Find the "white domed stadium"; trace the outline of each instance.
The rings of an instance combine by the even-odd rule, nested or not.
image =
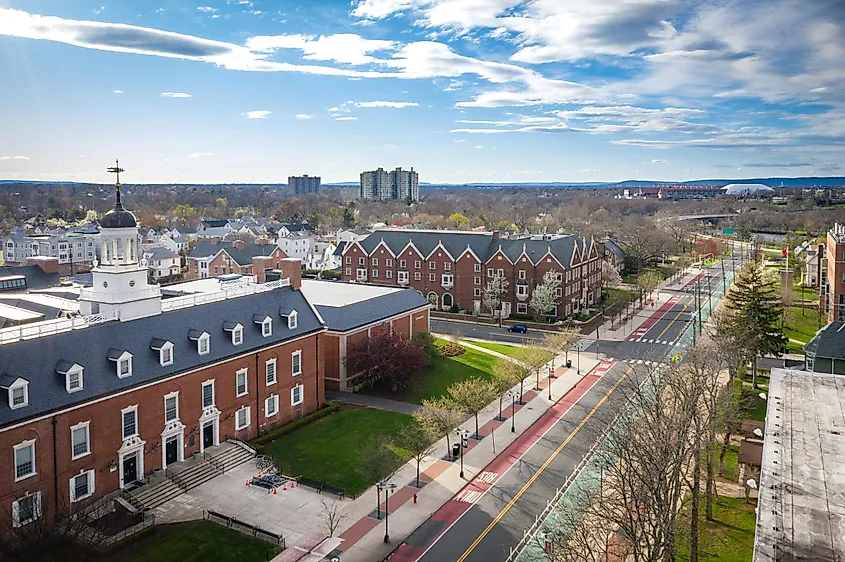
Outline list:
[[[728,184],[724,188],[726,195],[739,196],[763,196],[772,195],[774,192],[773,188],[763,184]]]

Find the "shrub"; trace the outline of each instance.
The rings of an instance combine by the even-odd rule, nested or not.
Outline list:
[[[453,313],[458,313],[460,312],[460,308],[456,305],[454,305],[450,308],[450,312]]]
[[[435,338],[428,332],[417,332],[412,337],[412,343],[418,347],[422,348],[429,363],[435,358],[440,355],[439,351],[435,343]]]
[[[465,353],[465,349],[459,345],[451,342],[437,342],[435,345],[438,351],[440,356],[447,357],[453,357],[458,356]]]
[[[294,421],[261,435],[249,443],[258,451],[258,454],[262,452],[265,444],[276,440],[281,437],[332,413],[339,410],[340,406],[335,403],[329,403],[320,409]]]

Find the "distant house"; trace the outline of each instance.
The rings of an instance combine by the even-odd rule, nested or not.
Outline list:
[[[163,246],[149,246],[142,249],[141,265],[147,267],[153,280],[157,282],[173,278],[181,273],[181,260],[179,254]]]
[[[202,242],[193,249],[188,256],[188,277],[194,279],[201,279],[229,274],[255,275],[259,282],[264,282],[266,271],[281,270],[281,262],[288,257],[282,249],[275,245],[269,244],[246,244],[240,241],[222,242],[214,244],[206,242]]]
[[[805,360],[805,369],[817,373],[845,375],[845,321],[833,321],[818,331],[814,337],[804,346]]]
[[[624,270],[625,266],[625,254],[620,245],[615,241],[609,238],[601,242],[607,251],[604,254],[604,260],[616,269],[621,275]]]

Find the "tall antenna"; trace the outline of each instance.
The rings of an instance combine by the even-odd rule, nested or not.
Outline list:
[[[120,190],[121,186],[119,176],[119,174],[125,170],[119,166],[119,160],[116,159],[114,167],[107,168],[107,172],[116,174],[116,181],[115,185],[116,189],[116,200],[115,204],[116,208],[122,206],[120,198]]]

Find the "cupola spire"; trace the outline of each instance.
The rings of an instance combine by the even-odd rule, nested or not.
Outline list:
[[[107,168],[107,172],[116,174],[116,181],[115,185],[116,191],[115,206],[115,210],[123,210],[120,194],[121,185],[120,183],[119,174],[125,170],[119,166],[119,160],[116,159],[114,167]]]

